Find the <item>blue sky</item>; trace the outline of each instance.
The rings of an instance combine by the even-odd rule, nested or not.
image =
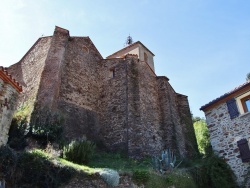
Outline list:
[[[244,0],[149,0],[129,0],[125,1],[111,0],[42,0],[37,1],[31,0],[1,0],[0,23],[1,27],[0,32],[0,65],[6,67],[19,61],[39,37],[52,35],[56,25],[69,30],[71,36],[89,36],[92,40],[104,58],[105,57],[122,48],[126,38],[130,34],[134,41],[140,41],[155,54],[154,62],[157,76],[167,76],[176,92],[184,94],[188,96],[192,113],[196,116],[204,117],[203,113],[198,109],[203,105],[245,82],[246,75],[250,70],[250,1]]]

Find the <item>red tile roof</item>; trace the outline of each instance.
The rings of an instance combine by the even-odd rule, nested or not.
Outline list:
[[[12,77],[4,67],[0,66],[0,77],[3,81],[8,83],[14,87],[18,92],[22,92],[22,86],[13,78]]]

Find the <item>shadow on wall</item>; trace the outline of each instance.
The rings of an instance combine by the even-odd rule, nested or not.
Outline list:
[[[81,138],[85,136],[88,140],[94,141],[97,142],[100,140],[99,135],[100,128],[98,114],[95,112],[84,108],[80,106],[65,102],[66,101],[59,101],[58,103],[58,107],[59,111],[63,114],[64,118],[63,129],[63,135],[68,139],[77,138]]]

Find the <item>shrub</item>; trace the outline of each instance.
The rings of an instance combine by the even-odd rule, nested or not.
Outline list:
[[[195,183],[195,182],[190,174],[182,170],[177,170],[171,173],[167,174],[166,173],[167,179],[168,184],[169,184],[177,188],[195,188],[197,187]]]
[[[15,180],[14,175],[16,169],[18,158],[18,157],[15,151],[8,146],[1,146],[0,149],[0,177],[3,177],[6,181]]]
[[[133,173],[133,180],[139,184],[144,184],[148,181],[150,176],[148,171],[146,170],[135,170]]]
[[[209,179],[207,173],[206,169],[204,165],[197,165],[199,166],[195,166],[188,169],[189,172],[193,178],[197,186],[197,187],[208,188],[210,187]]]
[[[20,157],[18,166],[21,173],[19,174],[22,174],[18,184],[23,186],[24,187],[58,187],[62,184],[68,182],[74,174],[75,173],[73,169],[64,167],[58,166],[52,163],[49,157],[41,151],[39,150],[35,150],[31,152],[24,152]]]
[[[65,146],[64,145],[63,152],[63,158],[64,158],[75,163],[82,164],[87,164],[90,160],[94,153],[96,147],[94,143],[89,141],[72,141],[69,145]]]
[[[215,156],[210,157],[207,162],[207,173],[211,183],[212,187],[223,187],[232,188],[236,187],[236,184],[234,180],[234,175],[231,169],[227,163],[221,158],[217,156],[213,155]]]
[[[118,186],[119,184],[119,177],[120,179],[118,172],[114,170],[106,168],[105,168],[103,169],[99,172],[99,173],[103,179],[108,185],[113,186]]]
[[[28,122],[26,116],[25,118],[19,117],[15,117],[17,118],[13,118],[11,124],[10,128],[9,133],[8,143],[11,148],[18,150],[24,149],[27,145],[26,139],[25,139],[27,131],[28,126]]]
[[[219,187],[223,187],[232,188],[237,187],[236,183],[235,182],[235,178],[233,173],[231,169],[225,161],[221,158],[215,155],[203,159],[201,164],[198,165],[189,169],[189,171],[198,186],[198,187],[202,187],[206,188],[215,187],[215,188]]]
[[[5,180],[8,187],[58,187],[64,183],[67,183],[77,172],[72,168],[61,165],[56,165],[48,155],[39,150],[35,150],[31,152],[22,152],[18,153],[12,149],[7,146],[2,146],[0,149],[0,178]]]
[[[62,139],[62,135],[63,129],[62,125],[64,121],[63,115],[59,112],[55,111],[55,112],[52,111],[46,107],[45,107],[41,109],[35,114],[32,115],[37,118],[34,118],[30,123],[30,127],[29,134],[30,134],[35,138],[43,142],[42,143],[42,144],[47,145],[49,141],[50,142],[58,142]],[[36,108],[39,109],[39,107]]]

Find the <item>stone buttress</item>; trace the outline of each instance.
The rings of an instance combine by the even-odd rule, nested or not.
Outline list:
[[[40,38],[20,61],[9,68],[10,72],[17,77],[24,86],[24,91],[19,100],[20,105],[28,104],[32,105],[30,114],[31,118],[31,124],[45,124],[48,113],[59,113],[63,118],[63,134],[68,139],[86,138],[95,141],[101,146],[113,151],[122,151],[130,156],[134,156],[152,155],[158,153],[163,149],[169,148],[176,152],[180,157],[192,157],[198,153],[187,97],[183,95],[176,93],[169,83],[167,77],[160,77],[155,74],[153,59],[154,54],[141,43],[137,42],[113,54],[106,59],[102,57],[92,42],[89,37],[78,37],[70,36],[68,31],[57,26],[53,36]]]

